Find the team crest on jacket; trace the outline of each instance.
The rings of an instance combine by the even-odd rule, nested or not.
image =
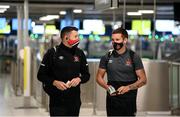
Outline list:
[[[126,63],[127,66],[131,66],[132,64],[132,60],[131,59],[127,59],[126,62]]]
[[[78,56],[74,56],[74,62],[79,62],[79,57]]]

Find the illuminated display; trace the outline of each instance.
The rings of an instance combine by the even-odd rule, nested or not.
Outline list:
[[[9,34],[11,32],[10,28],[11,30],[10,25],[6,25],[4,29],[0,29],[0,34]]]
[[[175,25],[179,23],[177,22],[176,22],[173,20],[156,20],[155,25],[156,31],[161,32],[170,32],[174,35],[179,35],[180,33],[180,31],[178,25]]]
[[[174,21],[172,20],[156,20],[155,23],[156,30],[160,32],[172,32],[174,28]]]
[[[44,26],[42,25],[35,25],[33,28],[32,32],[35,34],[43,34],[44,32]]]
[[[60,27],[61,29],[67,26],[70,26],[71,24],[71,22],[69,21],[67,21],[63,19],[62,21],[61,19]],[[74,21],[73,19],[73,25],[71,25],[79,29],[80,27],[80,20],[75,19]]]
[[[17,30],[18,28],[18,19],[17,18],[13,18],[12,21],[12,30]],[[28,21],[28,30],[31,30],[32,29],[31,24],[31,23],[32,22],[30,18]],[[25,23],[25,19],[23,24],[24,26]]]
[[[57,30],[55,25],[46,25],[45,28],[45,33],[48,34],[59,34],[59,30]]]
[[[137,31],[139,35],[147,35],[151,34],[151,21],[149,20],[133,20],[132,23],[132,30],[136,30]]]
[[[6,24],[6,18],[0,18],[0,29],[1,29],[5,28]]]
[[[83,20],[83,30],[85,30],[87,32],[92,32],[94,34],[100,35],[104,35],[105,33],[105,27],[102,20],[94,20],[86,19],[88,20]]]

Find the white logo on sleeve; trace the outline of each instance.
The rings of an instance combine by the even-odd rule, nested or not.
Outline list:
[[[113,60],[109,60],[109,63],[113,63]]]
[[[62,56],[57,57],[61,60],[63,60],[65,58]]]

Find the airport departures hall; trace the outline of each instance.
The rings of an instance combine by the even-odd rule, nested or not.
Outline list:
[[[62,41],[61,32],[64,27],[71,26],[78,28],[78,37],[79,41],[78,46],[84,54],[86,59],[89,72],[90,78],[86,83],[80,83],[80,93],[81,103],[79,115],[81,117],[87,116],[102,117],[106,117],[106,96],[109,93],[97,83],[98,72],[101,65],[101,58],[108,53],[108,51],[113,49],[113,43],[118,40],[113,38],[112,32],[120,27],[126,30],[128,35],[126,47],[136,53],[142,61],[143,66],[147,79],[147,83],[143,86],[138,88],[136,102],[137,109],[135,116],[140,117],[153,116],[157,117],[172,116],[180,116],[180,12],[180,0],[0,0],[0,117],[9,117],[13,116],[22,117],[30,116],[43,117],[50,117],[50,96],[45,92],[43,83],[37,79],[40,67],[46,66],[43,62],[45,56],[49,49],[52,50],[63,43]],[[111,74],[104,74],[104,79],[106,83],[109,76],[113,76],[116,71]],[[109,65],[114,59],[109,58],[108,63]],[[74,56],[74,61],[76,62],[80,59]],[[59,60],[64,59],[64,56],[58,56]],[[66,64],[60,69],[66,69]],[[117,68],[120,72],[124,68]],[[79,69],[84,71],[81,65]],[[69,70],[75,69],[70,66]],[[125,62],[129,65],[129,60]],[[81,77],[81,72],[78,76]]]

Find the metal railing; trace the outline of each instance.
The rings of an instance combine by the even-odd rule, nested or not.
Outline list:
[[[174,62],[169,62],[169,79],[170,89],[169,87],[170,91],[170,103],[171,111],[173,115],[180,115],[180,63]]]

